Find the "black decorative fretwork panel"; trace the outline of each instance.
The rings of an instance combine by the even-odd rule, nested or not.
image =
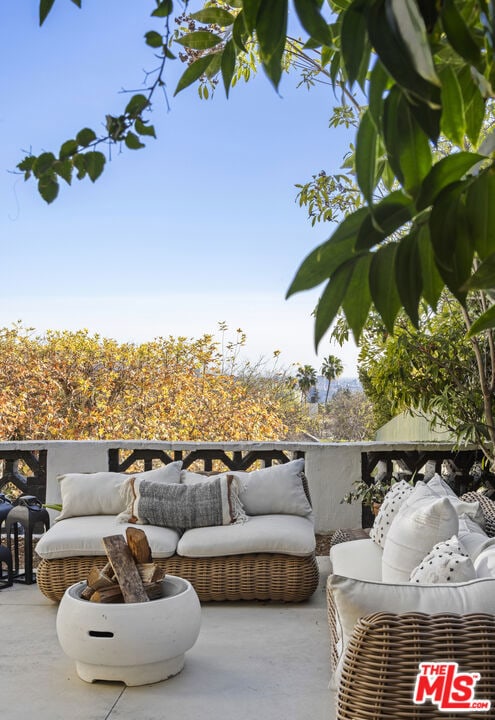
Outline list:
[[[124,472],[132,468],[135,463],[139,463],[144,466],[144,470],[151,470],[153,466],[153,461],[157,460],[165,464],[181,460],[183,461],[183,468],[187,469],[194,465],[196,469],[207,472],[212,471],[215,462],[215,470],[247,471],[255,464],[260,463],[264,466],[270,466],[275,463],[282,464],[305,456],[303,451],[292,452],[272,449],[268,450],[226,451],[220,448],[213,449],[201,448],[190,450],[175,450],[168,452],[157,449],[142,449],[128,450],[117,448],[108,450],[109,470],[116,472]]]
[[[455,492],[459,495],[479,487],[481,480],[477,475],[471,472],[475,464],[481,462],[483,455],[480,450],[460,450],[456,451],[424,449],[422,450],[385,450],[365,452],[361,453],[362,479],[369,484],[374,483],[374,475],[379,465],[386,470],[387,477],[393,474],[399,477],[412,478],[416,481],[424,479],[424,469],[427,463],[434,463],[435,472],[443,475],[447,471],[449,483]],[[373,520],[370,509],[363,506],[363,514],[362,521],[363,527],[369,527]]]
[[[47,450],[0,450],[0,466],[2,466],[3,471],[0,477],[0,491],[3,491],[9,484],[13,485],[24,494],[35,495],[41,502],[45,502],[46,496],[47,466]],[[29,476],[22,474],[19,469],[20,462],[28,467],[33,474]]]

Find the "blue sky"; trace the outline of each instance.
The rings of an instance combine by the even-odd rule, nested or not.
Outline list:
[[[322,358],[332,352],[343,359],[346,375],[355,375],[356,347],[339,348],[324,337],[317,357],[314,351],[312,313],[319,292],[303,293],[285,301],[286,291],[302,259],[333,230],[329,225],[312,227],[296,202],[296,185],[322,170],[337,172],[352,134],[327,128],[334,99],[331,89],[323,86],[309,92],[285,76],[278,96],[263,74],[233,90],[228,101],[220,88],[213,101],[200,101],[195,86],[172,98],[183,65],[171,63],[167,73],[170,110],[158,100],[151,118],[159,137],[139,151],[112,149],[112,160],[97,183],[74,181],[72,188],[62,187],[59,197],[50,207],[38,196],[35,184],[9,172],[31,147],[34,153],[57,149],[84,125],[99,130],[107,112],[118,114],[127,101],[120,89],[141,90],[145,72],[157,64],[143,40],[144,32],[161,27],[148,16],[155,3],[130,0],[83,0],[82,11],[68,0],[58,0],[42,29],[38,25],[38,0],[4,3],[0,15],[2,108],[0,112],[1,182],[0,224],[3,266],[0,288],[0,327],[18,320],[39,330],[85,328],[120,340],[140,342],[158,336],[215,334],[218,322],[225,321],[233,331],[240,326],[247,335],[246,357],[254,360],[280,349],[282,364],[307,363],[319,368]]]

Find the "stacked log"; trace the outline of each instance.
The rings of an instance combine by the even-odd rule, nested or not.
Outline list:
[[[162,597],[162,582],[165,576],[165,571],[153,562],[151,550],[145,533],[141,529],[129,527],[126,531],[126,538],[121,535],[104,536],[103,541],[108,561],[102,569],[94,565],[87,576],[87,586],[82,593],[81,597],[91,602],[112,603],[126,603],[145,602]]]

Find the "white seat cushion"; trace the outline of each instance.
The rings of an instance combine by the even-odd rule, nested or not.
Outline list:
[[[331,547],[330,552],[330,558],[333,574],[364,580],[377,581],[381,581],[382,553],[382,549],[372,539],[358,539],[340,543]]]
[[[117,522],[116,517],[105,515],[75,517],[62,520],[53,525],[41,538],[36,547],[37,554],[44,559],[52,559],[82,556],[104,556],[105,552],[101,539],[106,536],[120,534],[125,535],[126,528],[136,526]],[[150,545],[153,557],[157,559],[171,556],[175,553],[179,536],[178,532],[172,529],[153,526],[143,526],[142,528],[146,534]]]
[[[278,514],[249,517],[247,523],[191,529],[186,531],[179,541],[177,550],[178,554],[187,557],[214,557],[228,555],[268,552],[300,556],[310,555],[315,549],[315,539],[313,521],[299,516]]]

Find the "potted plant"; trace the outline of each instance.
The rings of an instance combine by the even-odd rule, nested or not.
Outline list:
[[[377,514],[385,496],[395,482],[399,479],[392,474],[383,473],[372,482],[370,484],[361,478],[353,482],[352,490],[342,498],[341,503],[348,503],[359,502],[363,505],[370,508],[374,515]]]

